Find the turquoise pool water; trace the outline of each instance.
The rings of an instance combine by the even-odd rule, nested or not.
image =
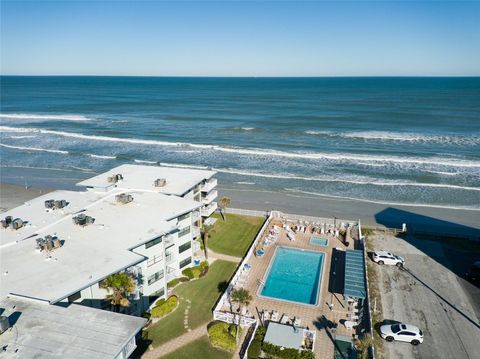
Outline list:
[[[323,260],[324,254],[320,252],[301,250],[285,247],[278,247],[273,258],[266,276],[265,284],[261,290],[261,296],[313,305],[318,305],[318,296],[321,280]]]
[[[328,239],[317,237],[313,237],[310,239],[310,243],[311,245],[322,246],[327,246],[328,244]]]

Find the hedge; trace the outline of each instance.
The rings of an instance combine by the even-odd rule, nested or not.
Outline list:
[[[218,322],[211,325],[208,329],[208,333],[211,343],[215,346],[231,352],[235,351],[237,343],[236,344],[235,329],[233,331],[230,324],[222,322]]]
[[[151,316],[156,318],[160,318],[166,315],[174,310],[177,306],[178,302],[178,298],[175,296],[170,296],[167,300],[163,299],[158,300],[155,306],[151,311]]]
[[[296,349],[290,348],[283,348],[283,350],[278,346],[271,344],[272,343],[263,342],[262,346],[262,350],[266,353],[282,359],[314,359],[314,353],[310,351],[304,350],[305,351],[300,351]]]
[[[201,262],[199,266],[195,267],[187,268],[182,271],[182,274],[190,279],[197,279],[204,276],[208,273],[209,265],[207,261],[203,261],[205,262]]]
[[[189,278],[185,277],[180,277],[176,278],[167,283],[167,287],[170,288],[171,288],[175,287],[178,283],[183,282],[189,281]]]

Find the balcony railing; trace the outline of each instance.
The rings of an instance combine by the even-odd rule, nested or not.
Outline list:
[[[218,195],[218,191],[216,190],[209,192],[206,196],[202,197],[202,202],[205,204],[209,204],[213,202],[217,197]]]
[[[217,186],[217,179],[215,178],[211,178],[211,179],[206,182],[206,183],[202,185],[201,190],[203,192],[209,192],[214,188]]]
[[[199,211],[195,211],[194,213],[193,211],[192,217],[192,221],[195,222],[196,222],[201,219],[201,215]]]
[[[201,210],[201,215],[205,217],[208,217],[214,213],[218,206],[216,202],[213,202],[207,206],[203,207]]]

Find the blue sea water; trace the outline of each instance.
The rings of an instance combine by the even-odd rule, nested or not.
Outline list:
[[[305,251],[286,247],[278,247],[263,287],[261,293],[262,296],[314,305],[318,304],[318,293],[321,281],[322,264],[324,255],[322,252]]]
[[[123,163],[164,164],[213,168],[218,171],[220,183],[225,186],[271,190],[285,195],[296,193],[361,199],[375,202],[476,209],[480,211],[480,78],[160,78],[138,77],[4,77],[0,77],[0,141],[2,181],[35,184],[74,182]]]

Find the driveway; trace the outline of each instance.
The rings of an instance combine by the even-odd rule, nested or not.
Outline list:
[[[378,277],[384,319],[416,325],[424,332],[424,343],[416,347],[406,343],[395,342],[389,343],[384,341],[385,358],[472,358],[480,358],[480,323],[479,319],[480,289],[471,285],[456,274],[464,273],[464,265],[477,255],[448,248],[437,242],[412,238],[399,239],[391,235],[378,233],[369,237],[370,247],[376,250],[388,250],[405,258],[406,262],[404,269],[391,266],[373,265]]]

